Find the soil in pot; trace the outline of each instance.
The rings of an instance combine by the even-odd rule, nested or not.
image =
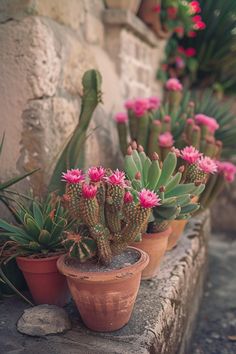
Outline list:
[[[187,220],[173,220],[171,224],[172,230],[172,231],[168,239],[167,251],[169,251],[173,249],[177,244],[180,238],[184,231],[185,227],[187,223]]]
[[[84,322],[87,327],[95,331],[100,331],[104,332],[113,331],[119,329],[128,323],[131,315],[140,284],[142,270],[148,264],[148,258],[147,254],[139,250],[133,248],[129,248],[120,255],[115,256],[109,266],[100,266],[96,260],[91,260],[81,264],[78,260],[70,258],[67,256],[61,256],[57,262],[58,268],[67,278],[68,284],[73,298]]]
[[[162,232],[156,233],[147,233],[142,235],[142,241],[133,244],[133,246],[142,250],[146,252],[149,256],[149,263],[142,273],[142,280],[150,279],[154,277],[158,274],[162,260],[163,260],[167,247],[168,239],[171,232],[171,227]]]
[[[52,257],[42,258],[16,257],[17,263],[19,267],[22,271],[32,296],[35,304],[50,304],[60,306],[64,306],[68,302],[69,298],[69,290],[67,284],[66,279],[63,275],[58,272],[57,265],[57,261],[60,256],[61,255],[51,256]]]

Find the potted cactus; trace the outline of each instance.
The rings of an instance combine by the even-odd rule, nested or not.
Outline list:
[[[66,251],[62,243],[63,233],[69,225],[67,221],[67,213],[62,206],[60,200],[53,195],[49,195],[46,201],[41,203],[35,200],[28,206],[24,204],[18,203],[16,207],[12,208],[12,212],[18,221],[17,226],[11,224],[0,218],[0,227],[1,231],[0,235],[5,241],[2,250],[6,249],[8,257],[5,261],[15,258],[19,267],[22,271],[32,296],[35,304],[54,304],[63,307],[69,298],[69,292],[65,277],[58,272],[56,264],[57,260],[61,254]],[[2,272],[1,274],[9,285],[12,285]]]
[[[69,170],[63,174],[63,179],[66,183],[66,193],[64,197],[65,204],[71,214],[78,222],[75,230],[67,234],[65,244],[68,250],[68,254],[60,257],[57,263],[59,271],[66,276],[71,293],[83,320],[87,327],[96,331],[113,331],[119,329],[129,321],[140,283],[141,273],[148,262],[148,255],[143,251],[128,247],[133,242],[142,229],[146,228],[151,212],[151,208],[158,204],[158,198],[155,193],[145,189],[136,194],[126,181],[124,172],[118,170],[114,171],[100,167],[92,167],[85,174],[79,169]]]
[[[143,234],[138,235],[137,240],[136,247],[143,249],[149,254],[150,260],[149,265],[143,270],[142,279],[149,279],[155,276],[158,272],[162,260],[167,249],[168,241],[171,234],[171,224],[174,219],[187,220],[199,208],[199,204],[192,202],[191,198],[198,195],[203,191],[205,186],[201,182],[187,183],[183,184],[182,180],[185,170],[184,166],[180,166],[176,173],[177,161],[176,152],[169,152],[163,163],[159,161],[158,153],[154,153],[151,161],[140,145],[137,150],[137,144],[134,142],[128,149],[125,159],[125,171],[131,182],[132,187],[138,192],[144,188],[149,188],[159,195],[159,205],[153,208],[152,214],[148,224],[147,229],[143,228]]]

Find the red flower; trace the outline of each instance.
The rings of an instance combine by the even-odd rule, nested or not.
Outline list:
[[[187,34],[189,38],[192,38],[196,37],[197,33],[194,31],[189,31],[191,32],[187,32],[189,33]]]
[[[167,8],[167,12],[168,18],[173,20],[174,18],[175,20],[178,10],[178,9],[179,8],[172,6]]]
[[[161,6],[162,5],[159,4],[155,5],[152,9],[152,11],[156,13],[160,13],[161,9]]]
[[[194,23],[198,23],[196,22],[202,21],[202,19],[200,15],[196,15],[192,17],[193,24]]]
[[[199,2],[197,1],[191,1],[189,5],[190,7],[190,13],[193,14],[201,12],[201,8]]]
[[[202,21],[199,21],[194,24],[194,29],[199,30],[204,30],[206,28],[206,24]]]
[[[192,57],[196,55],[196,49],[191,47],[189,49],[188,47],[185,51],[186,56],[188,57]]]

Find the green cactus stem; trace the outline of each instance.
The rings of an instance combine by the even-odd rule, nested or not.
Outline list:
[[[119,139],[120,146],[122,154],[125,155],[127,150],[128,144],[127,145],[128,133],[127,126],[126,122],[119,122],[118,124],[117,122],[117,127]]]
[[[159,136],[161,132],[162,126],[160,121],[159,120],[155,120],[151,122],[150,133],[148,141],[148,146],[147,153],[149,157],[150,158],[151,158],[154,152],[160,154],[160,150],[158,140]]]
[[[132,110],[129,109],[128,112],[129,122],[128,120],[129,124],[129,129],[130,133],[131,141],[137,140],[138,124],[138,120],[136,116],[135,115]]]
[[[149,116],[147,113],[143,116],[138,118],[137,117],[138,123],[137,140],[138,144],[142,145],[146,151],[147,145],[149,132],[149,128],[150,124]]]

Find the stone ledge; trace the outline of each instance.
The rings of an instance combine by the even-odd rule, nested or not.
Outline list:
[[[68,310],[71,316],[73,324],[72,330],[63,335],[36,339],[23,336],[16,332],[15,324],[26,305],[19,300],[13,298],[6,300],[0,304],[1,317],[0,326],[0,346],[5,354],[9,354],[16,350],[20,354],[38,354],[44,352],[59,354],[67,353],[72,354],[84,353],[89,354],[145,354],[149,353],[164,354],[181,354],[188,353],[189,343],[203,290],[207,259],[207,240],[210,233],[210,224],[209,211],[193,219],[189,223],[183,236],[177,247],[166,255],[160,274],[154,280],[142,282],[133,314],[129,323],[118,331],[111,333],[95,333],[85,328],[78,314],[72,305],[68,306]]]
[[[146,26],[142,20],[141,20],[131,12],[127,10],[113,9],[108,9],[103,11],[103,19],[105,24],[112,26],[119,26],[123,28],[121,29],[125,28],[129,30],[135,34],[145,42],[152,46],[153,47],[158,47],[159,42],[157,38],[153,32]]]

